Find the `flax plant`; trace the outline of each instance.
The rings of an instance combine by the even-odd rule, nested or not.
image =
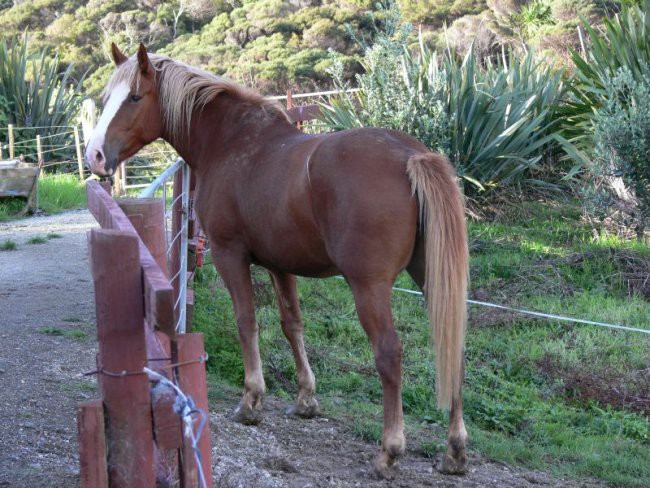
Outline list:
[[[26,35],[21,38],[15,38],[0,41],[0,100],[4,100],[4,113],[6,121],[18,127],[35,127],[40,129],[22,130],[18,135],[21,140],[33,139],[38,134],[54,134],[62,131],[62,126],[73,125],[81,99],[81,80],[74,80],[71,75],[73,66],[62,70],[57,57],[50,59],[45,51],[31,57],[28,50],[28,39]],[[63,135],[48,140],[49,145],[64,145],[71,135]],[[0,127],[0,138],[6,141],[6,127]],[[34,152],[33,148],[25,146],[24,151]]]
[[[557,160],[556,156],[574,155],[575,149],[560,134],[562,123],[559,108],[564,101],[567,91],[564,72],[539,64],[531,52],[521,59],[504,52],[502,58],[481,60],[471,48],[461,61],[449,52],[441,56],[427,47],[420,36],[418,49],[413,52],[407,47],[406,38],[396,34],[392,33],[379,33],[373,46],[366,50],[364,62],[365,73],[356,77],[360,91],[353,94],[342,94],[323,106],[323,120],[326,126],[335,130],[364,126],[381,126],[405,131],[419,139],[432,150],[445,153],[456,167],[459,175],[469,184],[465,189],[469,192],[526,181],[548,185],[548,180],[559,180],[564,167],[555,174],[541,173],[541,162]],[[338,76],[334,76],[336,86],[345,89]],[[382,63],[376,62],[379,52],[384,58]]]

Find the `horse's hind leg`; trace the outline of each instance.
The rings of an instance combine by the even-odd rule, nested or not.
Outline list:
[[[215,264],[231,296],[235,312],[239,336],[243,354],[245,371],[245,388],[243,396],[233,416],[233,420],[248,425],[258,424],[262,419],[262,404],[265,388],[258,343],[258,326],[255,318],[252,286],[249,261],[243,253],[218,250],[213,250]]]
[[[463,410],[461,388],[458,389],[459,393],[452,400],[451,410],[449,418],[448,441],[447,451],[443,459],[439,470],[446,474],[464,474],[467,470],[467,458],[465,447],[468,436],[465,427],[463,417]],[[424,242],[422,239],[418,239],[410,262],[407,267],[407,271],[422,291],[424,291],[425,271]]]
[[[287,409],[287,415],[295,415],[306,418],[311,418],[319,414],[318,402],[314,396],[315,390],[315,377],[310,367],[305,349],[303,338],[304,327],[298,301],[295,276],[286,273],[276,272],[270,272],[276,293],[280,313],[282,329],[291,346],[296,363],[299,391],[296,403]]]
[[[361,280],[348,279],[354,295],[356,306],[360,321],[371,343],[375,357],[375,364],[381,380],[383,391],[384,421],[381,449],[375,461],[375,468],[378,475],[384,478],[391,479],[395,476],[395,463],[399,456],[403,454],[405,447],[405,440],[403,430],[403,416],[401,398],[401,363],[402,347],[398,336],[394,328],[390,306],[391,288],[391,283],[372,284]]]

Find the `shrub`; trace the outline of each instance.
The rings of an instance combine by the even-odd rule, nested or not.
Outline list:
[[[626,208],[626,205],[620,205],[622,199],[632,206],[628,211],[636,225],[637,239],[642,240],[650,215],[650,126],[650,67],[646,66],[644,78],[639,81],[628,68],[620,68],[615,76],[606,82],[607,100],[594,116],[594,129],[595,157],[589,168],[588,206],[602,216],[613,207]],[[624,187],[616,187],[617,179],[621,179]]]
[[[411,56],[406,49],[406,44],[411,28],[409,24],[401,25],[398,16],[394,10],[385,20],[384,31],[377,36],[372,47],[366,47],[362,63],[365,73],[356,76],[359,92],[353,97],[347,94],[331,99],[331,106],[324,106],[323,114],[326,125],[334,130],[356,127],[369,126],[384,127],[407,132],[419,139],[432,150],[446,153],[449,145],[449,123],[444,106],[444,73],[432,66],[428,69],[431,58],[424,60]],[[343,66],[337,60],[331,70],[336,85],[342,89],[348,88],[343,81]],[[428,55],[427,51],[421,51],[422,56]]]
[[[562,71],[556,71],[537,62],[531,52],[522,59],[513,56],[484,64],[471,48],[461,62],[448,55],[441,61],[424,43],[421,37],[418,53],[413,54],[407,49],[406,41],[410,27],[400,23],[399,14],[393,10],[391,21],[386,23],[385,31],[377,34],[373,47],[366,49],[363,63],[366,73],[357,77],[359,90],[354,96],[347,94],[332,99],[330,106],[323,111],[326,125],[334,129],[364,126],[377,126],[403,130],[419,139],[432,150],[445,153],[455,166],[459,175],[479,189],[527,180],[532,181],[538,176],[538,167],[545,155],[554,155],[561,150],[570,151],[571,147],[559,134],[561,118],[558,110],[566,92]],[[337,80],[339,88],[346,87]],[[561,176],[545,174],[557,179]]]
[[[14,39],[0,41],[0,99],[5,99],[8,108],[7,121],[21,127],[43,127],[42,132],[61,133],[60,127],[71,125],[81,101],[80,91],[82,82],[73,81],[71,77],[72,66],[60,71],[58,58],[48,59],[44,50],[35,59],[28,56],[27,37],[23,36],[22,40]],[[23,130],[20,135],[24,139],[33,139],[36,135],[36,130]],[[58,137],[50,138],[47,143],[63,146],[65,134]],[[33,147],[28,151],[34,153]]]
[[[572,89],[573,97],[568,115],[570,124],[567,129],[568,136],[579,140],[585,148],[591,148],[592,120],[593,114],[608,102],[610,92],[607,87],[607,83],[616,76],[620,68],[627,68],[637,82],[643,80],[646,68],[650,62],[650,0],[642,0],[642,5],[624,5],[622,11],[611,19],[605,19],[601,29],[594,28],[586,20],[582,23],[588,38],[585,52],[572,51],[572,59],[575,65],[576,79]]]

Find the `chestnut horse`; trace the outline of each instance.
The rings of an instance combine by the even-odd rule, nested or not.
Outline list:
[[[105,90],[105,108],[86,150],[86,157],[95,175],[112,175],[116,165],[159,137],[169,142],[184,159],[196,175],[195,210],[210,241],[214,262],[230,293],[234,307],[245,367],[245,389],[233,419],[249,425],[260,422],[265,388],[258,343],[250,269],[252,263],[265,267],[272,277],[281,317],[281,326],[295,357],[299,390],[297,400],[287,413],[310,418],[318,413],[314,377],[306,355],[295,275],[314,277],[344,276],[352,291],[360,322],[370,340],[383,390],[384,423],[381,447],[374,466],[381,477],[392,478],[396,461],[405,449],[401,395],[401,344],[394,327],[390,304],[392,287],[398,274],[405,268],[425,294],[436,352],[438,406],[451,409],[447,451],[440,468],[447,473],[465,473],[467,463],[461,392],[463,376],[468,254],[463,201],[451,164],[408,135],[390,130],[365,128],[318,135],[304,134],[290,122],[281,107],[227,80],[164,57],[147,53],[141,44],[137,54],[128,58],[113,44],[111,52],[117,68]]]

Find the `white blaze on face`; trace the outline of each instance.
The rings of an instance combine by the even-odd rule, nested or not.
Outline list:
[[[110,94],[106,105],[101,115],[100,119],[91,136],[86,148],[86,159],[90,166],[92,172],[96,174],[103,175],[107,174],[104,168],[105,164],[105,160],[103,148],[105,140],[106,133],[109,126],[122,104],[126,99],[130,92],[130,88],[127,82],[123,82],[118,84]]]

